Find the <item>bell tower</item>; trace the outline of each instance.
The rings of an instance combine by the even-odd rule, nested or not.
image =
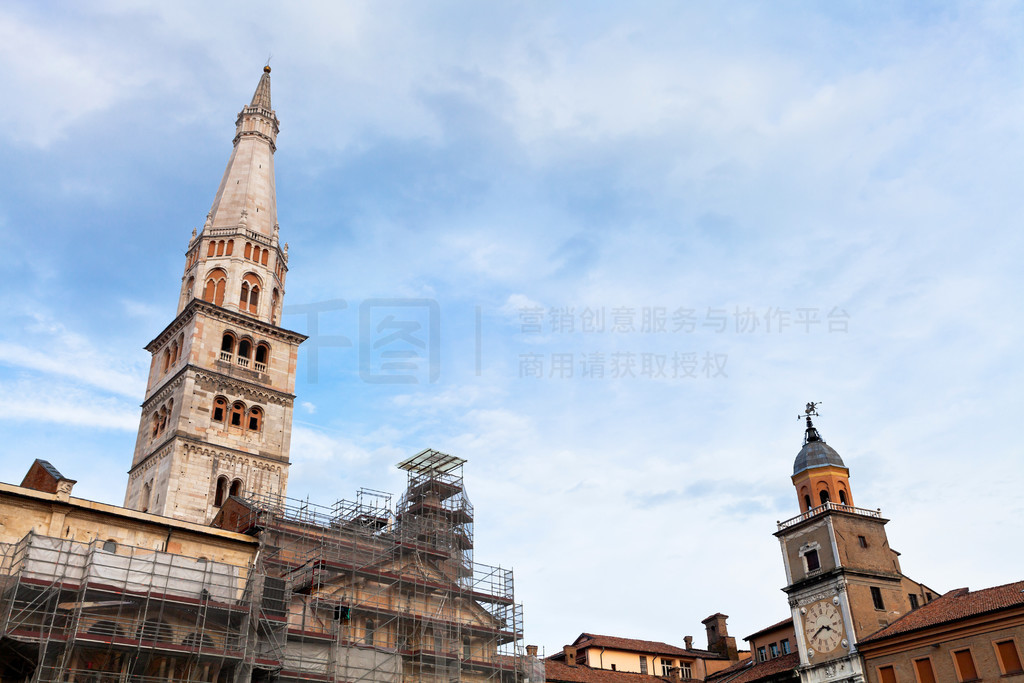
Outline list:
[[[885,528],[887,521],[879,511],[854,507],[848,470],[838,452],[826,443],[812,422],[818,404],[809,403],[802,418],[806,421],[804,443],[795,460],[792,480],[798,496],[800,515],[779,524],[775,536],[780,540],[788,585],[783,589],[789,597],[800,659],[799,673],[803,683],[834,682],[860,683],[867,680],[855,643],[909,611],[911,607],[896,553],[889,546]]]
[[[251,101],[238,115],[232,153],[201,233],[194,230],[188,244],[176,318],[146,348],[153,355],[124,507],[204,524],[210,521],[228,496],[244,492],[262,496],[284,496],[287,482],[297,351],[305,336],[279,327],[288,264],[288,247],[280,245],[273,163],[279,122],[271,105],[270,66],[265,67]]]

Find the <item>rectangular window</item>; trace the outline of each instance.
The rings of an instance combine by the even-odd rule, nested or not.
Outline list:
[[[758,661],[763,662],[767,660],[766,647],[762,646],[757,649]]]
[[[914,660],[915,673],[916,672],[918,683],[936,683],[936,681],[930,660],[931,659],[926,658],[922,659]]]
[[[790,643],[788,639],[783,639],[781,642],[781,650],[783,654],[788,654],[791,652],[791,648]]]
[[[1001,669],[1004,675],[1018,673],[1024,673],[1024,667],[1019,653],[1013,640],[999,641],[995,644]]]
[[[612,671],[617,671],[617,665],[614,663],[613,662],[610,666]]]
[[[771,658],[775,658],[779,656],[778,647],[776,643],[771,643],[769,646],[769,653]]]
[[[953,655],[958,675],[958,680],[962,682],[967,681],[973,681],[979,679],[971,653],[969,649],[954,651]]]
[[[861,548],[867,548],[867,542],[865,536],[861,535],[859,536],[858,537],[858,542]]]
[[[878,671],[880,683],[897,683],[897,678],[896,678],[893,666],[885,666],[879,668]]]
[[[681,671],[681,678],[685,680],[693,677],[690,663],[681,661],[680,665]]]
[[[875,610],[884,610],[885,608],[881,592],[879,587],[874,586],[870,587],[870,588]]]
[[[646,656],[640,656],[640,673],[646,675],[648,672],[648,662]]]
[[[909,598],[911,609],[917,609],[919,605],[918,596],[915,594],[909,594]]]
[[[817,550],[810,550],[804,555],[807,567],[807,571],[813,571],[820,568],[820,564]]]
[[[662,676],[667,677],[671,675],[671,669],[673,664],[673,660],[669,659],[661,659]]]

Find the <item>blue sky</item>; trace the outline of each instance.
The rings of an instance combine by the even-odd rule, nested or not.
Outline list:
[[[0,342],[0,480],[18,483],[34,457],[45,457],[73,479],[81,496],[121,503],[149,361],[143,348],[173,317],[189,233],[203,223],[230,151],[233,123],[272,53],[274,105],[281,122],[276,163],[281,238],[291,244],[286,306],[344,300],[348,306],[321,314],[319,334],[350,339],[352,347],[320,346],[315,374],[301,352],[289,494],[327,504],[365,487],[402,492],[398,461],[428,446],[466,458],[467,489],[476,507],[476,560],[514,567],[529,641],[552,651],[584,631],[678,642],[688,633],[703,641],[701,618],[721,610],[739,638],[788,615],[781,558],[773,530],[798,510],[789,477],[803,434],[796,417],[806,401],[822,401],[819,428],[850,466],[856,504],[882,510],[906,573],[940,590],[1020,580],[1024,515],[1019,439],[1022,330],[1020,311],[1024,158],[1024,12],[1020,3],[402,3],[14,3],[0,7],[0,52],[6,105],[0,110],[0,229],[5,245]],[[360,305],[381,298],[433,300],[439,313],[439,374],[436,382],[381,385],[359,377]],[[603,310],[605,332],[581,329]],[[289,315],[284,324],[305,333],[305,316]],[[664,332],[644,328],[644,316],[665,322]]]

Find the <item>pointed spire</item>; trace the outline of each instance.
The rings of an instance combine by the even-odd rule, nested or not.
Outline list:
[[[270,76],[271,70],[269,65],[264,67],[264,72],[258,84],[253,96],[250,106],[255,107],[259,107],[268,110],[272,110],[271,101]]]
[[[258,233],[268,238],[272,238],[277,220],[276,197],[273,162],[279,123],[275,113],[271,108],[270,83],[270,67],[264,69],[250,104],[243,107],[236,120],[236,133],[233,141],[234,147],[212,205],[206,228],[220,229],[239,228]]]

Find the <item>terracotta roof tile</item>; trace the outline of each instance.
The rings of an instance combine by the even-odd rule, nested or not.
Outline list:
[[[797,651],[762,662],[752,663],[752,659],[744,660],[724,670],[708,676],[707,681],[718,683],[750,683],[770,679],[795,670],[799,665],[799,655]],[[794,672],[792,678],[796,680],[797,676]]]
[[[937,625],[1012,607],[1024,606],[1024,581],[1012,583],[971,592],[967,587],[950,591],[921,607],[908,613],[888,626],[861,640],[861,643],[875,642],[888,637],[923,629]]]
[[[720,659],[725,658],[718,653],[706,650],[694,649],[689,650],[658,641],[651,641],[610,636],[587,633],[582,633],[573,644],[576,648],[601,647],[645,653],[698,657],[708,659]]]
[[[671,683],[674,679],[660,677],[644,674],[614,671],[603,669],[594,669],[587,666],[569,666],[564,663],[550,659],[544,659],[545,680],[563,683]]]
[[[792,617],[787,617],[787,618],[770,626],[763,628],[744,638],[744,640],[749,641],[758,636],[780,628],[787,625],[792,626],[793,622]]]

